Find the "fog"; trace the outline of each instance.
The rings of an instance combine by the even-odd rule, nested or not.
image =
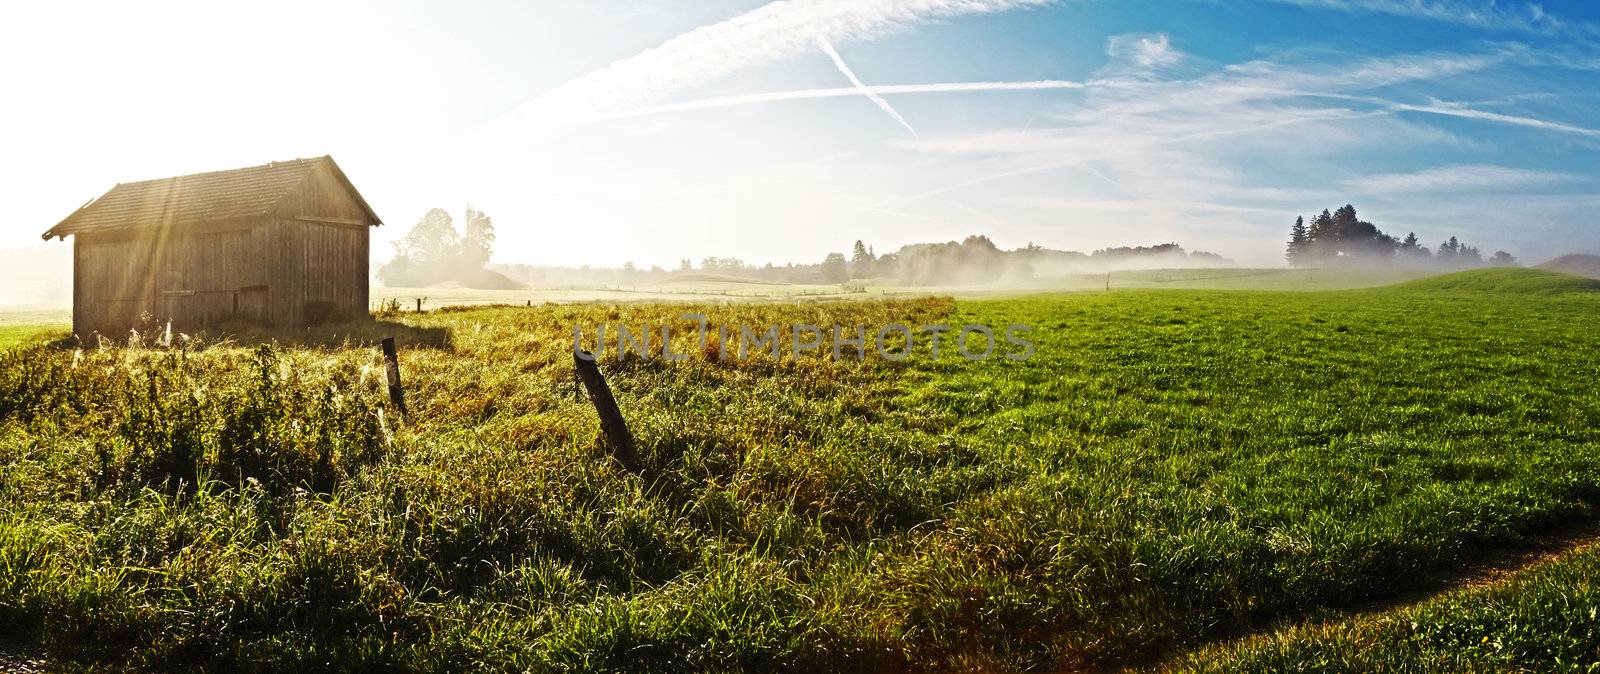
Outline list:
[[[53,241],[19,248],[0,249],[0,268],[4,268],[4,274],[0,276],[0,308],[13,310],[70,308],[72,297],[72,242]]]

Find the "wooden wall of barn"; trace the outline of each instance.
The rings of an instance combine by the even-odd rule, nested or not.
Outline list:
[[[274,323],[295,325],[318,322],[331,318],[353,318],[365,315],[368,309],[368,259],[369,233],[366,227],[282,219],[272,226],[277,235],[280,260],[272,285]]]
[[[362,317],[368,312],[370,226],[376,223],[331,169],[319,165],[300,188],[287,195],[275,213],[246,222],[219,224],[178,232],[144,229],[78,234],[74,236],[74,332],[83,336],[95,331],[110,336],[123,336],[146,312],[161,322],[171,319],[175,329],[190,330],[230,318],[258,320],[277,325],[302,325],[324,319]]]
[[[74,332],[83,336],[95,331],[116,336],[139,324],[145,314],[163,323],[170,319],[176,329],[192,329],[235,316],[237,290],[263,283],[264,269],[254,252],[252,228],[233,226],[179,234],[155,231],[78,234],[74,243]]]
[[[303,324],[329,318],[352,318],[367,315],[369,299],[369,227],[375,224],[347,186],[326,165],[317,167],[304,184],[280,203],[274,225],[276,266],[272,287],[274,323]]]

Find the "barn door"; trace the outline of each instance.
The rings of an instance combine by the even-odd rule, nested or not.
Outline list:
[[[267,323],[269,314],[268,297],[268,285],[242,287],[238,292],[236,302],[235,315],[242,320],[263,323]]]
[[[159,295],[159,301],[153,316],[158,330],[170,323],[181,328],[196,324],[201,320],[200,298],[194,290],[176,290],[174,291],[162,291]]]

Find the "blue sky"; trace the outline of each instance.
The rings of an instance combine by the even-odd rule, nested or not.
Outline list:
[[[66,213],[115,182],[332,153],[389,223],[373,248],[375,259],[429,207],[474,204],[493,215],[501,234],[497,262],[671,265],[680,257],[737,256],[752,262],[813,260],[862,238],[880,249],[983,232],[1007,248],[1033,242],[1071,250],[1173,241],[1254,264],[1278,264],[1285,231],[1295,216],[1354,202],[1363,217],[1398,235],[1412,230],[1431,245],[1451,235],[1534,262],[1569,251],[1600,252],[1600,7],[1586,2],[1384,0],[1212,1],[838,0],[787,3],[642,0],[596,3],[561,0],[531,3],[283,3],[251,8],[199,3],[0,5],[0,182],[14,217],[0,227],[0,247],[24,246]]]

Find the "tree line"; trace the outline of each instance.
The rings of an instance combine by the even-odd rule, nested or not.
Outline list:
[[[754,265],[733,257],[705,257],[697,264],[685,257],[672,270],[657,266],[641,268],[628,261],[621,268],[542,266],[519,264],[488,265],[496,237],[491,216],[469,205],[463,213],[459,230],[451,213],[441,208],[430,209],[395,245],[395,256],[377,270],[378,281],[389,287],[424,287],[450,283],[476,288],[514,288],[524,285],[557,286],[618,286],[647,284],[695,273],[731,276],[778,283],[841,284],[871,280],[906,285],[975,285],[1073,273],[1099,273],[1115,269],[1174,267],[1228,266],[1232,262],[1217,254],[1200,251],[1189,252],[1176,243],[1106,248],[1087,253],[1046,248],[1032,243],[1014,250],[1003,250],[985,235],[973,235],[954,242],[908,244],[893,252],[880,254],[862,240],[853,241],[849,254],[831,251],[818,262]]]
[[[1331,212],[1325,209],[1308,223],[1303,216],[1297,217],[1291,228],[1285,259],[1293,267],[1359,266],[1368,265],[1399,265],[1423,268],[1461,269],[1485,266],[1516,266],[1518,260],[1507,251],[1496,251],[1486,260],[1478,248],[1467,244],[1452,236],[1433,249],[1423,244],[1413,231],[1400,240],[1387,234],[1372,223],[1358,219],[1355,207],[1348,204]]]
[[[1214,253],[1186,250],[1174,242],[1148,246],[1106,248],[1087,253],[1046,248],[1031,243],[1019,249],[1003,250],[985,235],[974,235],[954,242],[908,244],[893,252],[879,254],[863,240],[854,241],[848,253],[830,252],[817,262],[755,265],[734,257],[704,257],[698,264],[684,258],[672,269],[655,266],[641,268],[628,261],[621,268],[536,266],[516,264],[493,266],[508,277],[527,284],[549,286],[642,285],[698,273],[781,283],[812,284],[842,284],[871,281],[914,286],[971,285],[1024,280],[1041,276],[1075,273],[1098,273],[1113,269],[1176,267],[1226,266],[1232,262]]]

